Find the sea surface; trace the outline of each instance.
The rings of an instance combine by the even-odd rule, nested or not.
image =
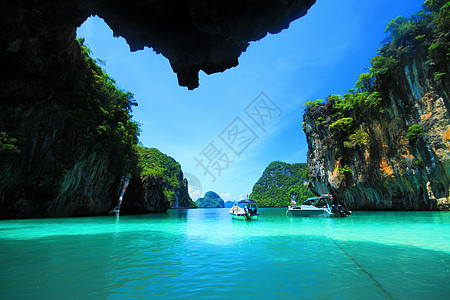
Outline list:
[[[286,209],[261,209],[259,221],[232,220],[226,209],[169,210],[168,213],[136,216],[11,220],[0,221],[0,299],[234,299],[450,299],[450,212],[355,212],[348,218],[305,218],[286,215]]]

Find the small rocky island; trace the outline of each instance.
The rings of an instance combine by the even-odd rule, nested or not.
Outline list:
[[[196,203],[199,208],[224,208],[224,202],[222,198],[219,195],[212,191],[208,191],[205,195],[205,196],[196,200]]]

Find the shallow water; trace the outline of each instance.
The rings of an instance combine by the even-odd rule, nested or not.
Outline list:
[[[354,212],[351,217],[336,219],[291,217],[286,215],[286,209],[260,209],[260,220],[248,222],[230,219],[227,209],[197,209],[193,210],[171,210],[165,214],[134,216],[52,219],[12,220],[0,221],[0,299],[145,299],[149,298],[224,299],[236,298],[291,299],[314,298],[355,299],[448,299],[450,292],[450,212]]]

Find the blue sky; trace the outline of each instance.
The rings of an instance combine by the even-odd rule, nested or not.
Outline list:
[[[77,30],[77,37],[83,37],[95,56],[106,62],[104,69],[117,83],[119,87],[134,94],[139,106],[133,110],[133,118],[141,124],[141,143],[147,147],[153,147],[178,160],[196,195],[202,195],[211,190],[221,195],[224,200],[235,200],[248,194],[269,163],[276,160],[292,163],[306,162],[307,149],[306,138],[302,130],[303,104],[307,101],[326,98],[330,94],[341,94],[352,88],[360,73],[364,71],[385,36],[384,30],[389,21],[399,15],[408,16],[420,9],[424,0],[317,0],[306,16],[291,23],[289,28],[276,35],[269,35],[257,42],[252,42],[248,49],[239,57],[239,65],[222,73],[207,75],[200,72],[200,87],[192,91],[180,87],[167,59],[147,48],[132,53],[123,38],[114,38],[112,32],[104,21],[97,17],[91,17]]]

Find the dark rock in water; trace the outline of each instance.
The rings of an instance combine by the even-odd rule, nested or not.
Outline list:
[[[120,215],[135,214],[141,214],[159,212],[166,212],[170,207],[170,203],[164,194],[164,186],[168,185],[162,178],[154,176],[147,176],[143,177],[134,177],[130,182],[130,184],[124,195],[120,211]]]
[[[17,107],[8,118],[16,122],[21,142],[20,153],[0,153],[0,218],[68,217],[73,216],[103,215],[112,207],[114,200],[118,199],[121,187],[122,173],[126,169],[121,161],[115,162],[108,153],[95,150],[92,144],[86,141],[86,137],[75,129],[69,128],[59,105],[53,105],[47,108],[33,107],[25,108]]]
[[[224,206],[224,202],[222,198],[219,195],[212,191],[208,191],[203,198],[200,198],[196,200],[196,202],[199,208],[223,208]]]

